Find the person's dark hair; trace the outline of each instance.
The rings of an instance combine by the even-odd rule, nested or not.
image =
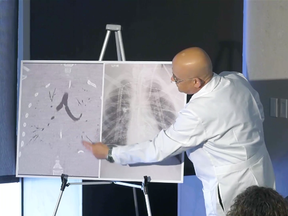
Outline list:
[[[276,191],[270,188],[261,187],[257,186],[250,186],[243,192],[238,195],[235,199],[234,203],[227,214],[227,216],[288,216],[288,202]]]

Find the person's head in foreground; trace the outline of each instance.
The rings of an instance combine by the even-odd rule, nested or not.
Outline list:
[[[237,196],[234,203],[231,207],[229,213],[228,211],[227,216],[288,216],[288,202],[276,191],[270,188],[261,187],[257,186],[251,186]]]

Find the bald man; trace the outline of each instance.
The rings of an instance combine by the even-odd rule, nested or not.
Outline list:
[[[265,145],[262,125],[264,118],[263,109],[258,94],[251,86],[242,74],[234,72],[223,72],[218,75],[213,72],[210,58],[204,50],[196,47],[192,47],[182,51],[175,56],[172,63],[173,73],[171,80],[175,82],[179,91],[188,94],[193,94],[192,98],[180,112],[174,124],[170,126],[167,130],[163,130],[152,140],[132,145],[121,146],[110,149],[103,143],[92,144],[83,140],[83,144],[99,159],[107,159],[111,162],[122,164],[145,163],[156,162],[185,151],[188,157],[193,163],[197,177],[202,181],[206,212],[207,215],[226,215],[235,197],[249,186],[254,185],[275,188],[274,174],[270,158]]]

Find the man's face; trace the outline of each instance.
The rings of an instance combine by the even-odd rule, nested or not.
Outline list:
[[[171,80],[172,82],[176,82],[175,83],[178,88],[179,92],[182,92],[186,94],[193,94],[198,91],[196,90],[198,89],[194,88],[194,78],[186,78],[182,73],[182,77],[184,78],[180,78],[180,77],[181,73],[180,71],[178,74],[180,74],[178,77],[176,74],[177,72],[173,71],[172,73]]]

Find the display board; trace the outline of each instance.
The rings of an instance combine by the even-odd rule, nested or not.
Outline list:
[[[63,173],[73,178],[110,180],[143,181],[143,176],[148,175],[155,182],[183,182],[183,155],[170,158],[155,164],[138,164],[131,166],[124,166],[117,164],[112,164],[104,160],[98,160],[80,143],[83,139],[92,142],[102,141],[110,145],[127,145],[153,139],[161,129],[169,127],[175,120],[179,111],[183,108],[186,99],[185,95],[180,93],[175,85],[171,80],[172,71],[170,62],[115,62],[59,61],[22,61],[19,97],[17,156],[17,176],[50,177],[58,177]]]

